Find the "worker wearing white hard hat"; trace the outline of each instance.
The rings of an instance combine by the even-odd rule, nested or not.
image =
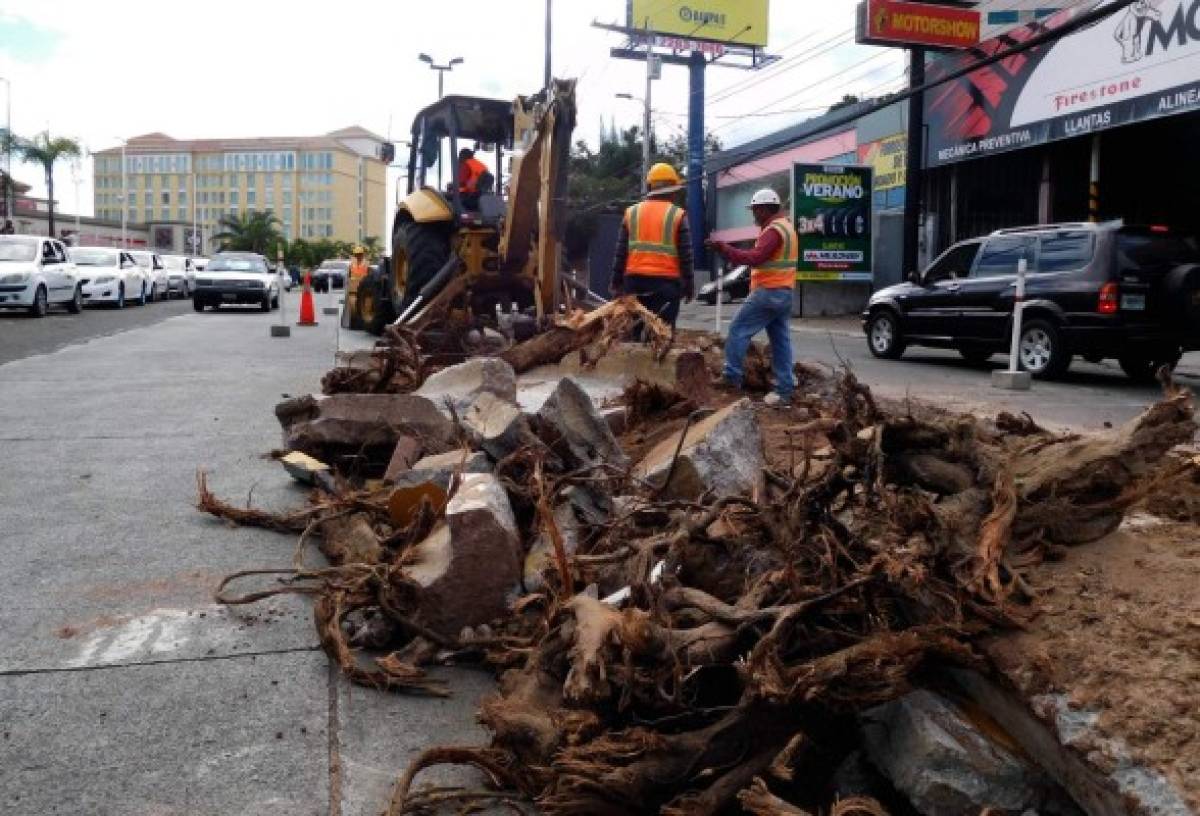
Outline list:
[[[752,338],[760,331],[766,330],[770,344],[776,392],[767,399],[771,403],[789,406],[795,386],[790,333],[792,294],[799,257],[798,237],[792,224],[784,213],[780,196],[773,189],[765,188],[753,194],[748,207],[761,231],[753,249],[741,250],[719,241],[709,241],[705,244],[732,265],[751,266],[751,293],[731,323],[725,347],[724,379],[729,386],[740,389],[742,385],[744,359]]]

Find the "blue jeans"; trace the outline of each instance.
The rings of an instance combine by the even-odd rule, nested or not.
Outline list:
[[[765,328],[770,344],[773,370],[777,392],[782,398],[789,399],[794,391],[793,359],[790,336],[790,318],[792,306],[792,289],[771,289],[761,288],[753,290],[731,323],[725,346],[724,376],[727,381],[740,387],[742,383],[744,359],[752,337]]]

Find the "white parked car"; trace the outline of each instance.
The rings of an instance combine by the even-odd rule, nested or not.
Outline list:
[[[266,313],[279,306],[280,280],[270,269],[265,258],[259,254],[247,252],[216,253],[203,273],[196,277],[196,287],[193,294],[193,304],[195,311],[200,312],[207,306],[217,309],[226,304],[256,304]]]
[[[84,304],[108,303],[121,310],[128,303],[145,304],[149,289],[148,277],[128,252],[115,248],[93,247],[71,247],[67,253],[78,269]]]
[[[147,303],[169,297],[169,275],[161,257],[155,252],[134,250],[129,253],[148,276],[149,286],[147,297]]]
[[[82,295],[75,264],[70,261],[63,243],[57,239],[20,235],[2,235],[0,239],[0,308],[18,308],[26,310],[35,317],[45,317],[51,305],[63,305],[74,315],[82,310]]]
[[[193,287],[194,275],[194,268],[191,258],[180,255],[164,255],[160,256],[168,273],[168,296],[177,296],[183,298],[188,298]]]

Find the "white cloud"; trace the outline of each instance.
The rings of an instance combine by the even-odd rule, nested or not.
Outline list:
[[[537,90],[543,73],[543,0],[451,0],[442,3],[342,0],[337,3],[214,0],[188,6],[156,0],[5,0],[5,15],[48,30],[58,37],[50,57],[40,62],[20,62],[0,42],[0,75],[12,80],[14,131],[25,135],[45,129],[80,138],[90,150],[114,146],[120,138],[157,130],[181,138],[317,134],[355,123],[403,139],[414,113],[436,95],[436,75],[416,59],[420,51],[442,60],[461,55],[466,61],[445,78],[447,92],[507,97]],[[708,70],[709,124],[729,145],[799,121],[820,111],[802,110],[782,116],[735,118],[772,109],[818,108],[897,76],[903,65],[901,52],[890,52],[859,68],[850,67],[881,50],[846,44],[821,54],[818,47],[851,31],[855,0],[774,0],[770,49],[794,59],[758,81],[757,74],[713,66]],[[592,28],[591,21],[622,22],[625,0],[554,0],[554,74],[580,77],[577,137],[595,141],[600,121],[614,119],[620,128],[641,122],[640,105],[613,98],[617,92],[643,93],[643,65],[609,58],[609,49],[622,43],[619,35]],[[662,134],[686,127],[687,69],[668,66],[654,88],[657,127]],[[75,209],[69,172],[64,166],[57,177],[63,208]],[[17,165],[14,175],[43,189],[38,168]],[[85,213],[91,211],[90,165],[81,190]]]

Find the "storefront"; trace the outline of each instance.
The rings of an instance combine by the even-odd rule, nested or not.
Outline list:
[[[1191,158],[1200,144],[1200,0],[1164,0],[1158,3],[1140,2],[1083,31],[972,73],[937,89],[927,100],[927,193],[924,222],[926,243],[937,251],[958,240],[1001,228],[1029,224],[1122,218],[1129,222],[1162,224],[1200,234],[1200,166]],[[1028,25],[980,47],[989,54],[1044,29]],[[930,80],[966,64],[974,56],[960,53],[929,66]],[[1064,24],[1075,12],[1068,10],[1041,21],[1049,29]]]

